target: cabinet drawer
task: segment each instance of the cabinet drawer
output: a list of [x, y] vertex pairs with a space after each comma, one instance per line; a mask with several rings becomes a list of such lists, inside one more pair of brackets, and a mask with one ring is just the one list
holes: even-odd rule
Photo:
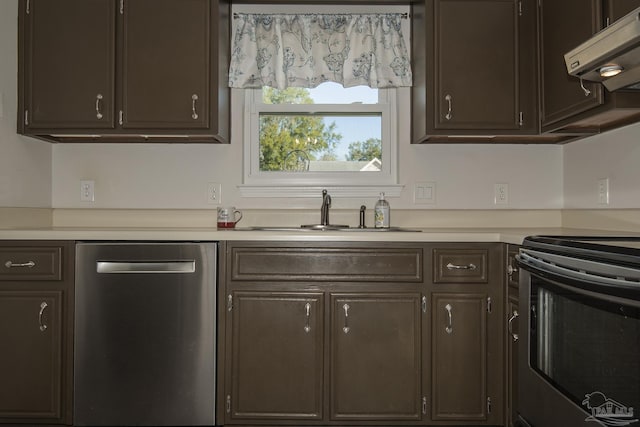
[[232, 249], [232, 263], [231, 274], [233, 280], [272, 281], [303, 281], [396, 282], [422, 282], [422, 267], [423, 252], [421, 248], [388, 248], [376, 249], [354, 248], [317, 248], [295, 247], [282, 248], [270, 247], [240, 247]]
[[433, 253], [434, 259], [434, 272], [433, 283], [488, 283], [487, 265], [488, 265], [488, 249], [434, 249]]
[[0, 247], [0, 281], [31, 280], [62, 280], [62, 275], [61, 271], [62, 251], [62, 247]]

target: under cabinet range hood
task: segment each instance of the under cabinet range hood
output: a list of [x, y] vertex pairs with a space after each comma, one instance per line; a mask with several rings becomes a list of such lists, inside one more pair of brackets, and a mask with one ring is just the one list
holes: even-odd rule
[[640, 8], [637, 8], [596, 34], [588, 40], [564, 55], [567, 70], [570, 75], [589, 81], [601, 82], [610, 92], [621, 89], [640, 90]]

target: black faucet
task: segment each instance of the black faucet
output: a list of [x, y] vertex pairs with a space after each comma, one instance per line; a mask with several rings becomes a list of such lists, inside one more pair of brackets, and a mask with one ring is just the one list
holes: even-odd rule
[[367, 228], [365, 224], [365, 215], [366, 207], [365, 205], [361, 205], [360, 209], [359, 220], [359, 228], [364, 229], [362, 228]]
[[326, 189], [322, 189], [322, 199], [323, 197], [321, 208], [321, 215], [320, 224], [324, 226], [329, 226], [329, 209], [331, 205], [331, 197], [328, 193]]

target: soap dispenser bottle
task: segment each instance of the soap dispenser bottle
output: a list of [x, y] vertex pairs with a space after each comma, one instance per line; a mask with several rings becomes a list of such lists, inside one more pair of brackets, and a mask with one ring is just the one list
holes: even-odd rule
[[380, 197], [375, 205], [374, 210], [374, 224], [375, 228], [390, 228], [390, 206], [388, 202], [384, 199], [384, 193], [380, 193]]

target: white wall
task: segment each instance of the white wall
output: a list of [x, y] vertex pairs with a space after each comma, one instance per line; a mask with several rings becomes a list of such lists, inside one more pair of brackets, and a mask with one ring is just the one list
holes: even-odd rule
[[[624, 208], [640, 208], [640, 123], [568, 144], [564, 148], [564, 190], [565, 208], [571, 209]], [[609, 205], [598, 204], [598, 180], [609, 178], [609, 189], [610, 201]]]
[[1, 0], [0, 5], [0, 190], [0, 207], [51, 207], [51, 145], [34, 139], [22, 137], [16, 134], [17, 100], [17, 22], [18, 0]]
[[[144, 144], [122, 145], [94, 144], [57, 145], [53, 147], [53, 207], [58, 208], [159, 208], [214, 209], [215, 205], [206, 204], [207, 182], [222, 183], [222, 203], [243, 208], [316, 208], [319, 199], [241, 198], [237, 186], [242, 183], [242, 131], [243, 97], [241, 92], [234, 89], [232, 99], [232, 136], [230, 145], [188, 145]], [[405, 92], [403, 106], [399, 114], [400, 144], [399, 160], [400, 166], [399, 181], [405, 186], [400, 199], [390, 199], [394, 208], [441, 209], [559, 209], [562, 205], [562, 147], [543, 145], [410, 145], [409, 140], [409, 97]], [[436, 181], [436, 204], [416, 206], [413, 201], [413, 184], [420, 181]], [[80, 202], [79, 197], [79, 181], [85, 179], [95, 180], [96, 201], [92, 203]], [[509, 183], [509, 205], [494, 206], [494, 183]], [[333, 208], [355, 208], [364, 203], [372, 207], [376, 199], [346, 199], [334, 198]]]

